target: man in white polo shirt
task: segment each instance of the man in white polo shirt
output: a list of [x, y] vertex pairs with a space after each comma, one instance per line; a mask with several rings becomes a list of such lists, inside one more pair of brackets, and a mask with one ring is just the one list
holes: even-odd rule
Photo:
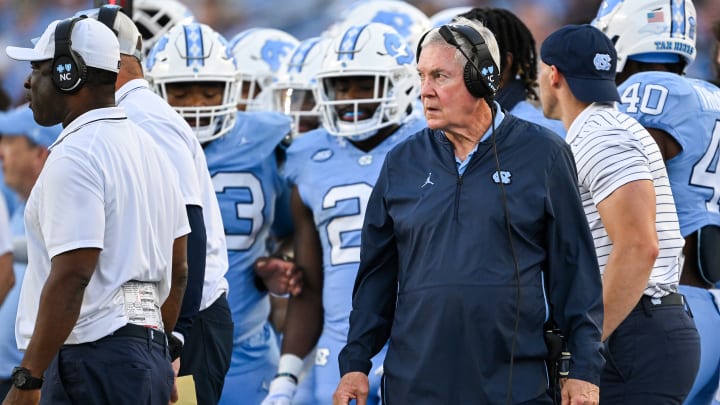
[[602, 276], [604, 312], [603, 332], [605, 367], [601, 376], [600, 404], [681, 404], [691, 387], [699, 364], [699, 337], [683, 295], [678, 293], [680, 252], [684, 244], [667, 173], [659, 148], [649, 133], [634, 119], [618, 111], [614, 104], [619, 98], [615, 83], [617, 55], [611, 40], [591, 25], [572, 25], [564, 27], [550, 35], [541, 46], [540, 88], [544, 114], [549, 117], [561, 119], [567, 131], [566, 141], [570, 144], [576, 161], [580, 193], [593, 237]]
[[173, 377], [164, 330], [172, 330], [177, 319], [187, 276], [186, 237], [190, 229], [174, 168], [147, 133], [131, 122], [121, 108], [115, 107], [114, 87], [120, 60], [118, 41], [112, 31], [95, 19], [75, 18], [51, 23], [32, 49], [9, 47], [5, 50], [12, 59], [31, 61], [32, 72], [26, 82], [35, 121], [44, 126], [62, 123], [64, 130], [50, 148], [51, 152], [27, 202], [25, 218], [28, 241], [28, 266], [21, 291], [16, 332], [19, 347], [26, 352], [20, 365], [13, 373], [13, 386], [6, 399], [7, 403], [168, 404]]
[[192, 230], [188, 238], [188, 281], [179, 318], [172, 336], [179, 339], [170, 339], [171, 357], [176, 368], [193, 375], [198, 393], [198, 399], [207, 404], [217, 403], [223, 388], [224, 379], [230, 364], [233, 339], [233, 323], [227, 299], [228, 281], [224, 278], [228, 268], [228, 256], [225, 234], [219, 206], [202, 147], [190, 126], [165, 100], [152, 91], [144, 77], [141, 61], [142, 37], [133, 20], [124, 13], [120, 7], [113, 5], [105, 5], [98, 9], [86, 11], [88, 16], [104, 23], [116, 33], [120, 46], [121, 65], [116, 84], [116, 103], [125, 109], [129, 119], [146, 130], [168, 156], [178, 173], [190, 225]]

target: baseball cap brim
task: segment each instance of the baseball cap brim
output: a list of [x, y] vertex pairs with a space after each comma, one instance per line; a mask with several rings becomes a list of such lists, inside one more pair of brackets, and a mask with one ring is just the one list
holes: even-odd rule
[[564, 76], [573, 94], [578, 100], [589, 103], [596, 102], [610, 102], [619, 101], [620, 99], [615, 82], [610, 80], [587, 79]]
[[12, 59], [20, 61], [42, 61], [52, 59], [43, 53], [39, 52], [32, 48], [25, 48], [10, 46], [6, 46], [6, 54]]
[[28, 61], [32, 62], [37, 61], [43, 61], [53, 59], [54, 53], [54, 43], [50, 43], [50, 37], [53, 36], [55, 27], [60, 21], [53, 21], [38, 39], [33, 40], [34, 47], [30, 48], [11, 46], [6, 46], [6, 54], [12, 59], [20, 61]]

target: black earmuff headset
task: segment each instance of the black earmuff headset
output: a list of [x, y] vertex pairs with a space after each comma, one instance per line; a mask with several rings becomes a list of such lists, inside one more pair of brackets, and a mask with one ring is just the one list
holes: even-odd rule
[[[467, 60], [464, 69], [464, 80], [467, 88], [471, 95], [478, 98], [493, 98], [497, 91], [500, 79], [500, 70], [495, 63], [483, 38], [474, 28], [466, 25], [460, 25], [450, 24], [439, 27], [439, 33], [447, 43], [456, 47]], [[472, 45], [472, 56], [468, 56], [457, 41], [453, 33], [457, 33], [467, 40]], [[415, 58], [419, 58], [423, 41], [425, 36], [423, 36], [418, 43], [418, 47]]]
[[52, 63], [52, 80], [56, 87], [61, 91], [67, 93], [73, 93], [81, 89], [87, 77], [87, 68], [81, 56], [72, 50], [71, 34], [75, 24], [87, 16], [82, 16], [65, 20], [57, 24], [55, 31], [55, 48], [54, 57]]

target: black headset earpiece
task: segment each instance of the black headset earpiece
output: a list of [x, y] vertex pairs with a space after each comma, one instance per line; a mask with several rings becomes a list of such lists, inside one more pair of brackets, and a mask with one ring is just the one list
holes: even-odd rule
[[[469, 93], [478, 98], [494, 97], [497, 91], [500, 78], [500, 71], [493, 59], [483, 37], [472, 27], [465, 25], [456, 25], [444, 25], [440, 27], [439, 32], [446, 42], [454, 46], [464, 55], [467, 60], [464, 69], [464, 80]], [[460, 45], [454, 37], [453, 32], [457, 33], [469, 41], [472, 47], [472, 55], [468, 56], [462, 49]]]
[[52, 79], [56, 87], [62, 92], [71, 93], [78, 91], [83, 85], [86, 79], [87, 71], [86, 66], [81, 56], [72, 50], [71, 36], [74, 25], [87, 16], [82, 16], [64, 20], [57, 24], [55, 31], [55, 51], [52, 63]]

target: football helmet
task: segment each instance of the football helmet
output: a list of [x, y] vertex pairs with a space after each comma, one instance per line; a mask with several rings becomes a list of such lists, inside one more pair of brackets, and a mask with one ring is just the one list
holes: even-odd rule
[[149, 51], [159, 39], [173, 27], [176, 25], [192, 22], [194, 18], [190, 10], [183, 4], [176, 0], [134, 0], [132, 18], [141, 34], [143, 38], [143, 52], [146, 56]]
[[269, 28], [252, 28], [236, 34], [230, 41], [230, 50], [236, 61], [239, 75], [238, 94], [238, 108], [242, 110], [269, 110], [271, 106], [263, 104], [263, 98], [257, 96], [269, 87], [283, 64], [290, 57], [292, 50], [300, 43], [295, 37], [280, 30]]
[[600, 6], [598, 13], [592, 24], [607, 35], [613, 42], [618, 55], [617, 72], [622, 72], [629, 57], [642, 61], [663, 63], [684, 60], [687, 66], [694, 61], [696, 54], [697, 17], [694, 5], [691, 0], [604, 0]]
[[339, 32], [342, 33], [349, 27], [363, 25], [371, 23], [382, 23], [393, 27], [408, 43], [412, 50], [416, 48], [417, 43], [424, 32], [432, 27], [430, 20], [423, 12], [414, 6], [404, 1], [394, 0], [361, 0], [353, 3], [345, 12], [339, 24]]
[[291, 117], [293, 121], [292, 130], [292, 136], [295, 137], [314, 128], [319, 122], [320, 116], [318, 106], [315, 100], [314, 90], [317, 86], [316, 76], [320, 69], [331, 39], [323, 37], [312, 37], [301, 42], [293, 51], [290, 58], [283, 65], [276, 77], [276, 81], [271, 84], [273, 110], [283, 113]]
[[[364, 25], [351, 27], [331, 42], [317, 76], [318, 84], [316, 91], [316, 98], [321, 112], [323, 125], [328, 132], [334, 135], [348, 137], [354, 140], [366, 139], [382, 128], [400, 123], [406, 118], [419, 94], [419, 79], [415, 69], [415, 57], [404, 38], [392, 27], [381, 23], [372, 23]], [[335, 80], [349, 77], [368, 77], [374, 80], [373, 97], [364, 99], [336, 100], [334, 84]], [[372, 106], [375, 112], [366, 114], [361, 112]]]
[[154, 91], [168, 101], [167, 84], [210, 82], [222, 83], [224, 87], [221, 104], [185, 107], [173, 106], [175, 110], [189, 122], [200, 142], [205, 143], [224, 135], [235, 125], [237, 112], [236, 107], [236, 88], [237, 74], [234, 60], [228, 51], [226, 39], [205, 24], [189, 23], [175, 26], [157, 42], [146, 59], [146, 76]]

